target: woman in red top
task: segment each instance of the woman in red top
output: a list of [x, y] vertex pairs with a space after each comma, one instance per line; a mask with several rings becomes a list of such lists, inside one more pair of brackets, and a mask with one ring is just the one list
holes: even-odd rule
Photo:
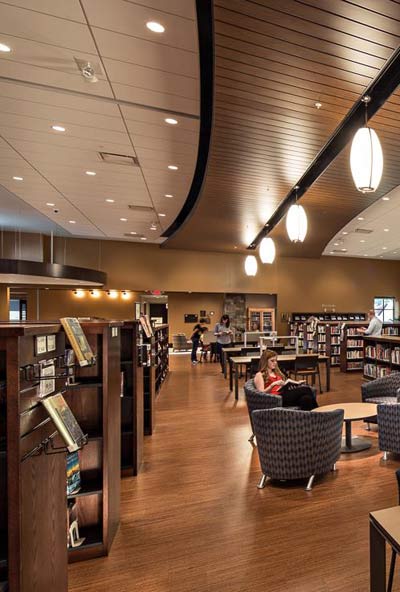
[[269, 394], [282, 396], [282, 403], [284, 407], [293, 406], [297, 406], [304, 410], [310, 410], [318, 407], [315, 397], [311, 388], [302, 381], [299, 382], [295, 381], [286, 382], [285, 378], [280, 370], [278, 366], [277, 356], [276, 352], [269, 350], [265, 350], [262, 355], [260, 361], [259, 370], [255, 376], [254, 381], [257, 390], [262, 391]]

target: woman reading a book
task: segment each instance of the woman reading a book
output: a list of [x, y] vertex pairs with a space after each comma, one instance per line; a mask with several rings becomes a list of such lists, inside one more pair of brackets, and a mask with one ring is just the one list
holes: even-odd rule
[[273, 395], [281, 395], [283, 407], [296, 406], [303, 410], [310, 410], [318, 407], [313, 391], [310, 386], [306, 385], [304, 381], [295, 381], [290, 379], [286, 379], [278, 367], [277, 354], [273, 351], [269, 350], [265, 350], [262, 355], [260, 361], [259, 370], [255, 376], [254, 383], [257, 390]]

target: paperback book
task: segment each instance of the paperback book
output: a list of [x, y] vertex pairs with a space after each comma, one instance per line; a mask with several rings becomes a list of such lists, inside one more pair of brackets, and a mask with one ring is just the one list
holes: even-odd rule
[[80, 366], [86, 366], [95, 364], [96, 359], [77, 318], [70, 317], [60, 318], [61, 325], [62, 324], [68, 338], [75, 353], [77, 359]]
[[85, 441], [85, 437], [80, 427], [61, 393], [58, 393], [41, 400], [54, 424], [65, 443], [69, 452], [74, 452], [83, 446], [82, 445]]
[[74, 452], [67, 455], [67, 495], [71, 495], [79, 492], [81, 488], [81, 482], [79, 461], [79, 457], [78, 452]]

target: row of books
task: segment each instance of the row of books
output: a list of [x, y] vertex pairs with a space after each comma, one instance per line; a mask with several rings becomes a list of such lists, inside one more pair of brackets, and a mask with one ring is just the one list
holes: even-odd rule
[[385, 376], [391, 373], [390, 367], [386, 366], [381, 366], [376, 364], [370, 363], [365, 363], [363, 369], [363, 371], [364, 375], [370, 378], [380, 378]]
[[348, 350], [347, 353], [347, 358], [348, 360], [353, 359], [363, 359], [363, 352], [360, 350]]
[[379, 344], [376, 347], [376, 359], [381, 360], [389, 362], [390, 360], [391, 352], [391, 348], [387, 348]]
[[395, 364], [400, 364], [400, 348], [396, 347], [391, 352], [391, 362]]
[[348, 369], [351, 370], [357, 370], [362, 369], [363, 365], [362, 360], [359, 362], [349, 362], [347, 366]]
[[363, 347], [363, 340], [361, 339], [348, 339], [347, 343], [347, 347]]

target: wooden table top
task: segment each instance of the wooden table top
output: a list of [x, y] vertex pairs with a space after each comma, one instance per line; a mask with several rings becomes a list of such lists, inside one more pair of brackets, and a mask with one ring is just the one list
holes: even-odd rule
[[393, 507], [373, 512], [370, 513], [370, 517], [373, 522], [375, 522], [388, 538], [392, 539], [392, 542], [397, 544], [397, 549], [400, 545], [400, 506]]
[[320, 412], [331, 411], [339, 409], [344, 409], [344, 421], [362, 420], [362, 419], [376, 416], [377, 412], [377, 405], [372, 403], [359, 403], [355, 402], [353, 403], [340, 403], [322, 406], [317, 408], [312, 411], [315, 412]]
[[[251, 361], [260, 358], [260, 354], [255, 354], [251, 356], [235, 356], [230, 358], [230, 361], [234, 363], [251, 363]], [[278, 354], [277, 357], [278, 362], [290, 361], [294, 362], [296, 358], [296, 354]], [[319, 355], [319, 361], [325, 361], [329, 358], [324, 355]], [[305, 355], [309, 355], [311, 356], [316, 354], [301, 354], [301, 356]]]

